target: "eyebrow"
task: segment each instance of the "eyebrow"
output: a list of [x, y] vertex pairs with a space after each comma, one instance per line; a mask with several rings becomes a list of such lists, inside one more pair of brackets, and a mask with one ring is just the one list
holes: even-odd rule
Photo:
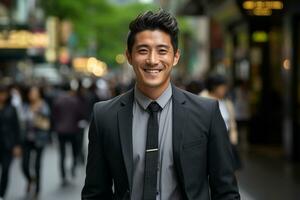
[[[157, 45], [156, 48], [165, 48], [169, 49], [172, 48], [168, 45], [160, 44], [162, 45]], [[145, 47], [143, 48], [149, 48], [149, 45], [143, 44], [139, 44], [141, 45], [137, 45], [136, 48], [137, 49]]]

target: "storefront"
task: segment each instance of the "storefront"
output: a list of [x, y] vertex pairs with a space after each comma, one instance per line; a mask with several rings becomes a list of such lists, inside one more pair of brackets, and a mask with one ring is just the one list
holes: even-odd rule
[[288, 159], [294, 161], [300, 161], [300, 106], [300, 14], [299, 3], [295, 3], [290, 5], [289, 10], [289, 14], [284, 17], [285, 23], [284, 29], [285, 33], [284, 52], [283, 50], [284, 56], [283, 68], [282, 72], [284, 79], [283, 85], [284, 91], [284, 115], [283, 128], [284, 126], [283, 137], [285, 154]]

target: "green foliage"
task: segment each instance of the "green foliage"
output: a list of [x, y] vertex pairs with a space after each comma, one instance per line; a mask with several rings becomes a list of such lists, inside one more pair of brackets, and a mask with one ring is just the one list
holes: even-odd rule
[[45, 1], [42, 1], [42, 5], [48, 16], [56, 16], [62, 19], [68, 19], [73, 22], [78, 44], [76, 48], [77, 52], [86, 52], [91, 45], [96, 46], [96, 57], [106, 62], [110, 67], [116, 66], [115, 57], [117, 54], [124, 53], [126, 46], [126, 38], [128, 30], [128, 23], [138, 14], [149, 9], [156, 9], [153, 5], [138, 4], [116, 5], [107, 3], [107, 1], [103, 0], [49, 0]]

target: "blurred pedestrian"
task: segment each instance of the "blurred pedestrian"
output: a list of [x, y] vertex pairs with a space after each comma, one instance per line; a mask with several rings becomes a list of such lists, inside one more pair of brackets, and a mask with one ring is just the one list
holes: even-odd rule
[[234, 107], [232, 102], [228, 97], [227, 99], [226, 95], [228, 91], [228, 84], [226, 79], [225, 76], [218, 74], [213, 74], [208, 77], [205, 84], [207, 90], [202, 91], [199, 96], [206, 97], [216, 99], [219, 101], [219, 108], [221, 112], [221, 114], [225, 122], [226, 127], [229, 134], [229, 138], [232, 145], [232, 151], [234, 159], [233, 158], [234, 165], [234, 169], [237, 170], [242, 168], [240, 167], [242, 167], [240, 158], [237, 147], [238, 143], [238, 134], [235, 116]]
[[71, 144], [72, 150], [72, 159], [71, 174], [74, 178], [76, 174], [76, 169], [79, 151], [79, 147], [78, 138], [81, 132], [81, 130], [79, 126], [79, 122], [84, 118], [84, 112], [81, 100], [79, 98], [76, 91], [78, 89], [78, 85], [71, 88], [71, 84], [64, 84], [64, 92], [58, 95], [58, 96], [54, 101], [53, 108], [54, 130], [57, 134], [59, 143], [60, 165], [60, 169], [62, 184], [64, 186], [68, 184], [66, 173], [66, 165], [65, 161], [66, 157], [66, 150], [67, 144]]
[[237, 124], [237, 126], [239, 134], [239, 145], [243, 150], [247, 150], [248, 148], [248, 134], [250, 115], [250, 93], [249, 91], [247, 82], [243, 80], [238, 80], [234, 88], [232, 96]]
[[10, 87], [11, 103], [16, 109], [19, 120], [21, 133], [23, 131], [24, 127], [23, 123], [22, 125], [23, 119], [22, 121], [23, 115], [23, 99], [22, 88], [17, 84], [12, 84]]
[[10, 165], [12, 161], [14, 155], [18, 156], [20, 153], [20, 131], [18, 118], [17, 113], [15, 107], [11, 105], [10, 100], [10, 96], [9, 92], [8, 87], [4, 86], [5, 85], [0, 85], [0, 169], [1, 173], [0, 180], [0, 199], [4, 198], [8, 183], [9, 179], [9, 173]]
[[29, 196], [32, 192], [34, 198], [38, 198], [40, 192], [41, 184], [41, 168], [43, 151], [45, 146], [48, 142], [49, 137], [50, 119], [50, 110], [48, 104], [44, 100], [42, 96], [42, 90], [37, 86], [30, 86], [27, 92], [27, 101], [24, 106], [24, 115], [25, 133], [23, 145], [23, 150], [22, 165], [23, 173], [26, 179], [27, 183], [26, 191]]
[[197, 95], [198, 94], [204, 89], [204, 85], [202, 81], [200, 80], [192, 80], [186, 85], [186, 89], [187, 91]]
[[99, 79], [96, 81], [96, 85], [95, 92], [99, 100], [102, 101], [110, 99], [112, 96], [111, 91], [109, 85], [109, 83], [104, 79]]
[[115, 199], [156, 200], [177, 200], [186, 199], [195, 200], [200, 199], [239, 200], [240, 196], [233, 171], [230, 145], [225, 125], [220, 113], [217, 101], [202, 98], [173, 86], [170, 82], [172, 68], [178, 63], [180, 56], [178, 48], [178, 28], [176, 19], [166, 11], [162, 10], [156, 12], [148, 11], [140, 15], [129, 24], [130, 31], [128, 35], [126, 55], [129, 63], [133, 66], [136, 77], [135, 87], [122, 95], [106, 101], [95, 104], [89, 130], [89, 149], [85, 183], [82, 193], [82, 200], [102, 199], [109, 200]]
[[80, 129], [79, 134], [77, 134], [78, 154], [77, 156], [79, 165], [80, 164], [85, 164], [85, 155], [86, 155], [84, 147], [84, 136], [89, 124], [91, 109], [92, 111], [92, 106], [97, 100], [96, 94], [93, 94], [89, 89], [84, 86], [84, 84], [80, 83], [77, 92], [78, 99], [80, 102], [81, 106], [82, 116], [79, 122], [78, 123], [79, 131]]

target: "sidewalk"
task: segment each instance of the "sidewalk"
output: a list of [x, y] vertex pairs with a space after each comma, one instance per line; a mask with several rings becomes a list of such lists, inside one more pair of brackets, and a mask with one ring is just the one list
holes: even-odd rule
[[[77, 176], [73, 179], [69, 178], [71, 184], [65, 187], [61, 187], [59, 172], [58, 159], [58, 152], [57, 147], [51, 146], [46, 148], [44, 152], [44, 157], [42, 163], [42, 167], [41, 194], [39, 200], [79, 200], [80, 196], [81, 190], [83, 186], [85, 174], [85, 167], [80, 165], [77, 169]], [[25, 191], [26, 185], [25, 180], [21, 171], [20, 159], [16, 159], [12, 164], [12, 168], [10, 172], [10, 181], [7, 193], [6, 200], [25, 200]], [[70, 158], [67, 163], [68, 163], [70, 167], [71, 162]], [[67, 151], [70, 155], [72, 153]]]
[[[273, 158], [255, 154], [248, 154], [243, 160], [245, 166], [243, 170], [237, 174], [242, 200], [296, 200], [300, 199], [300, 169], [299, 165], [291, 165], [278, 158]], [[55, 146], [50, 146], [45, 149], [42, 171], [42, 184], [40, 200], [80, 200], [80, 194], [84, 183], [85, 171], [85, 166], [79, 166], [77, 170], [77, 175], [71, 184], [65, 187], [61, 187], [58, 163], [58, 152]], [[25, 180], [21, 172], [20, 164], [20, 160], [16, 159], [13, 163], [10, 173], [11, 178], [10, 181], [6, 200], [25, 200]], [[71, 159], [69, 159], [67, 164], [71, 164]]]
[[268, 151], [265, 155], [261, 152], [258, 153], [254, 151], [245, 155], [243, 161], [245, 166], [243, 170], [238, 173], [238, 177], [239, 185], [244, 196], [243, 200], [244, 199], [248, 200], [247, 198], [258, 200], [300, 200], [300, 164], [293, 164], [286, 161], [275, 152], [272, 156]]

